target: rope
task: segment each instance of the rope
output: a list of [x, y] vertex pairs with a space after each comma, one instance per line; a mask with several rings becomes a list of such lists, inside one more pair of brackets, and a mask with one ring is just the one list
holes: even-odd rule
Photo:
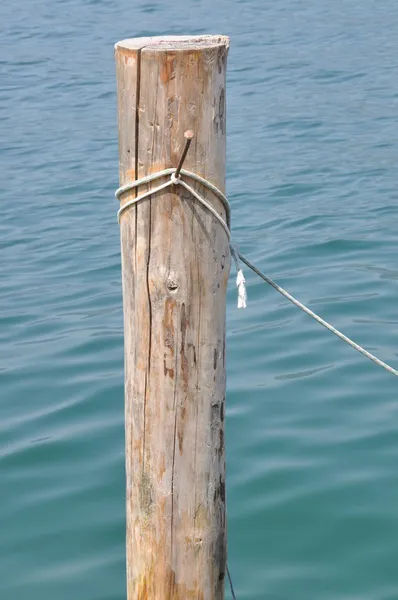
[[311, 310], [295, 298], [270, 278], [258, 269], [240, 253], [239, 256], [240, 260], [262, 279], [292, 303], [323, 326], [352, 347], [379, 366], [396, 376], [398, 376], [398, 371], [379, 359], [349, 338]]
[[[119, 224], [123, 213], [128, 209], [135, 205], [139, 202], [173, 185], [180, 185], [190, 192], [191, 196], [197, 200], [216, 218], [223, 228], [229, 241], [230, 239], [230, 216], [231, 212], [229, 202], [225, 195], [215, 186], [205, 179], [194, 173], [181, 169], [178, 176], [175, 175], [177, 169], [173, 168], [169, 168], [128, 183], [118, 189], [115, 194], [117, 199], [121, 200], [124, 194], [138, 188], [142, 185], [150, 183], [158, 179], [167, 176], [171, 177], [165, 182], [140, 194], [135, 198], [128, 201], [119, 208], [117, 215]], [[224, 220], [205, 199], [204, 197], [185, 181], [181, 177], [181, 175], [193, 180], [209, 190], [217, 197], [221, 200], [226, 212], [226, 220]], [[239, 259], [237, 251], [230, 245], [231, 254], [234, 258], [237, 272], [236, 284], [238, 289], [238, 308], [245, 308], [247, 303], [247, 296], [243, 272], [239, 266]]]
[[228, 566], [228, 564], [226, 567], [228, 579], [229, 581], [231, 592], [231, 593], [233, 600], [237, 600], [235, 594], [233, 585], [232, 580]]
[[[119, 201], [125, 193], [146, 184], [166, 176], [170, 176], [169, 180], [164, 183], [141, 194], [135, 198], [130, 200], [121, 206], [117, 214], [118, 221], [120, 224], [120, 219], [124, 211], [146, 198], [163, 190], [172, 185], [181, 185], [191, 193], [221, 224], [227, 235], [230, 240], [230, 216], [231, 212], [229, 202], [225, 195], [215, 186], [205, 179], [194, 173], [181, 169], [179, 177], [175, 177], [176, 168], [168, 168], [128, 183], [117, 190], [115, 196]], [[209, 190], [222, 202], [226, 212], [226, 222], [206, 200], [193, 188], [182, 179], [181, 175], [193, 180]]]

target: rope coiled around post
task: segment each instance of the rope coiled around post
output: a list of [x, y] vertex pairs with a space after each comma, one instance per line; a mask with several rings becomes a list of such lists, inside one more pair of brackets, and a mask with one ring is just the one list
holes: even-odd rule
[[[230, 239], [230, 231], [231, 211], [229, 202], [225, 195], [215, 186], [207, 180], [196, 174], [181, 168], [178, 176], [175, 175], [177, 169], [173, 168], [168, 168], [128, 183], [118, 189], [115, 194], [116, 198], [120, 201], [124, 194], [138, 188], [143, 185], [150, 183], [164, 177], [170, 177], [167, 181], [138, 195], [121, 206], [118, 211], [117, 216], [119, 224], [122, 215], [125, 211], [135, 205], [139, 202], [173, 185], [180, 185], [190, 192], [190, 194], [212, 214], [216, 218], [223, 228], [229, 241]], [[222, 203], [226, 213], [226, 220], [223, 219], [211, 205], [207, 202], [205, 198], [183, 179], [181, 175], [200, 184], [214, 194]], [[237, 273], [236, 283], [238, 290], [238, 308], [245, 308], [247, 303], [247, 296], [244, 276], [239, 264], [239, 256], [237, 251], [230, 243], [230, 250], [235, 262]]]
[[[205, 179], [198, 175], [189, 171], [181, 169], [179, 177], [175, 176], [176, 168], [168, 168], [128, 183], [118, 189], [115, 194], [116, 197], [119, 201], [125, 193], [163, 177], [170, 176], [168, 180], [162, 184], [154, 188], [150, 189], [122, 205], [117, 214], [118, 220], [120, 224], [120, 218], [124, 211], [144, 199], [173, 185], [181, 185], [186, 189], [203, 205], [207, 208], [220, 223], [226, 232], [228, 239], [230, 239], [230, 219], [231, 211], [229, 202], [225, 195], [215, 186]], [[182, 179], [181, 175], [193, 180], [209, 190], [222, 202], [226, 212], [226, 222], [214, 209], [195, 189]]]

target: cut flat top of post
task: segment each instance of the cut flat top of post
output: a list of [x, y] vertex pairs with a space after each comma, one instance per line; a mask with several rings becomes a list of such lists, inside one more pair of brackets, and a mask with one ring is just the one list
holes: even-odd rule
[[138, 50], [149, 47], [153, 50], [191, 50], [223, 46], [229, 47], [229, 37], [224, 35], [211, 35], [189, 36], [164, 36], [146, 37], [125, 39], [116, 43], [115, 48], [122, 48], [132, 50]]

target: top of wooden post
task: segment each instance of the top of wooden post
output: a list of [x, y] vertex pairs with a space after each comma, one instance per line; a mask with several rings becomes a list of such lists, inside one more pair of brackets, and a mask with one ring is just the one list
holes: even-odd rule
[[192, 50], [224, 46], [229, 49], [229, 37], [224, 35], [205, 35], [189, 36], [185, 35], [183, 36], [164, 36], [146, 37], [125, 39], [115, 44], [115, 49], [120, 48], [131, 50], [138, 50], [150, 47], [151, 50], [158, 50], [162, 51], [169, 50]]

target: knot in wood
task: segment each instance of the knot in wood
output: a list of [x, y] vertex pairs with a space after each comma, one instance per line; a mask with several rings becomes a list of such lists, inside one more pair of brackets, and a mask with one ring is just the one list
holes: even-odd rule
[[168, 276], [166, 283], [167, 288], [170, 292], [174, 292], [178, 289], [179, 285], [177, 280], [175, 276], [171, 275]]

